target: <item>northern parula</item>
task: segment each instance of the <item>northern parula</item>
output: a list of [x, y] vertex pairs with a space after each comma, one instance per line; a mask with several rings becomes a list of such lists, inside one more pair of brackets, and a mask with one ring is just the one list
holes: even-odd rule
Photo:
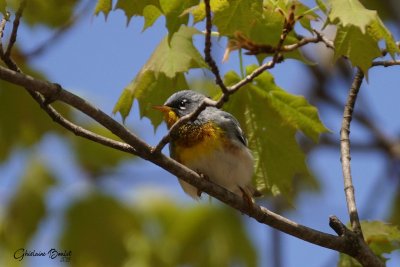
[[[170, 156], [174, 159], [191, 169], [203, 175], [208, 179], [234, 193], [244, 197], [252, 196], [256, 191], [250, 186], [254, 170], [254, 163], [252, 155], [247, 146], [247, 141], [237, 119], [229, 113], [218, 109], [214, 107], [206, 107], [198, 116], [195, 120], [187, 122], [171, 135], [170, 146]], [[164, 118], [169, 128], [181, 117], [194, 111], [201, 103], [206, 96], [190, 90], [184, 90], [176, 93], [169, 97], [163, 105], [154, 107], [164, 113]], [[200, 197], [201, 193], [193, 186], [179, 179], [179, 181], [183, 189], [187, 194], [196, 199]]]

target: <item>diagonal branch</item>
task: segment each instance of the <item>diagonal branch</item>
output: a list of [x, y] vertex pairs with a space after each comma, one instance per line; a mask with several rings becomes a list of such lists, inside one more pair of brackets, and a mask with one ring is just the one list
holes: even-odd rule
[[296, 223], [272, 212], [261, 206], [254, 204], [249, 208], [249, 203], [245, 202], [242, 198], [220, 186], [200, 177], [197, 173], [192, 170], [161, 153], [151, 153], [151, 148], [142, 140], [109, 116], [83, 99], [75, 95], [52, 83], [39, 80], [27, 75], [10, 70], [0, 66], [0, 79], [22, 86], [33, 92], [37, 92], [46, 97], [52, 97], [76, 108], [92, 118], [126, 142], [134, 148], [137, 155], [156, 164], [176, 176], [179, 176], [183, 180], [232, 207], [252, 217], [261, 223], [268, 225], [286, 233], [312, 243], [342, 252], [346, 253], [346, 246], [342, 238], [321, 232]]
[[[128, 152], [135, 154], [159, 166], [190, 184], [260, 222], [293, 236], [314, 244], [348, 254], [355, 257], [365, 266], [382, 266], [373, 261], [377, 259], [368, 248], [365, 243], [360, 243], [360, 234], [356, 242], [352, 242], [355, 238], [353, 232], [344, 230], [340, 224], [332, 222], [333, 228], [339, 233], [339, 237], [318, 231], [299, 224], [272, 212], [265, 208], [254, 203], [249, 203], [239, 196], [216, 184], [200, 177], [197, 173], [174, 160], [157, 151], [153, 151], [151, 147], [121, 124], [99, 109], [78, 96], [64, 89], [59, 85], [33, 78], [20, 72], [17, 66], [13, 66], [6, 63], [9, 69], [0, 66], [0, 79], [22, 86], [31, 93], [33, 97], [52, 118], [69, 130], [73, 132], [83, 133], [88, 139], [92, 138], [103, 144]], [[48, 103], [59, 100], [77, 109], [95, 120], [127, 143], [116, 142], [106, 143], [109, 141], [83, 129], [60, 117], [56, 118], [57, 112]], [[271, 61], [262, 66], [235, 85], [227, 89], [223, 96], [217, 101], [205, 100], [195, 112], [184, 119], [188, 120], [194, 118], [206, 107], [211, 105], [219, 107], [227, 100], [228, 96], [251, 81], [265, 70], [272, 67], [281, 61], [280, 53], [276, 52]], [[288, 16], [289, 20], [285, 22], [285, 26], [280, 38], [277, 52], [281, 48], [288, 34], [294, 25]], [[1, 53], [3, 58], [11, 60], [9, 50], [10, 52], [15, 41], [11, 41], [5, 53]], [[14, 21], [13, 33], [15, 40], [19, 24]], [[351, 114], [344, 117], [349, 119], [348, 124], [350, 127]], [[18, 21], [22, 13], [22, 9], [17, 17]], [[367, 265], [371, 258], [374, 263]], [[210, 47], [207, 53], [212, 52]], [[354, 96], [353, 105], [355, 101]]]
[[363, 236], [356, 205], [354, 190], [352, 179], [350, 161], [351, 160], [350, 153], [350, 124], [352, 119], [353, 113], [354, 108], [358, 93], [363, 80], [364, 76], [363, 72], [358, 68], [349, 92], [347, 102], [345, 106], [340, 134], [341, 142], [341, 157], [342, 167], [344, 182], [344, 187], [347, 204], [347, 208], [349, 213], [352, 230], [358, 234], [362, 237]]
[[400, 65], [400, 60], [389, 60], [385, 61], [375, 61], [372, 63], [372, 67], [379, 66], [388, 67], [392, 66], [396, 66]]

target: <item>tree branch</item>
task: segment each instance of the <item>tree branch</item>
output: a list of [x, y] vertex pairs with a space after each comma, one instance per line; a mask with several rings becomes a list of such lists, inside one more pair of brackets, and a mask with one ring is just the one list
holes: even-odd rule
[[[161, 153], [161, 149], [154, 149], [122, 125], [105, 113], [78, 96], [64, 89], [59, 85], [36, 79], [20, 72], [17, 66], [13, 66], [6, 63], [10, 69], [0, 66], [0, 79], [4, 80], [23, 87], [30, 92], [33, 97], [55, 121], [71, 131], [93, 139], [97, 142], [124, 151], [135, 154], [159, 166], [202, 191], [264, 224], [308, 242], [353, 256], [365, 266], [383, 266], [379, 260], [371, 251], [362, 239], [361, 227], [359, 232], [342, 230], [343, 224], [335, 222], [331, 223], [333, 229], [339, 233], [340, 237], [318, 231], [299, 224], [272, 212], [265, 208], [254, 203], [250, 204], [242, 198], [222, 187], [206, 179], [202, 179], [197, 173], [183, 165]], [[278, 44], [278, 48], [271, 61], [261, 66], [245, 78], [229, 88], [222, 89], [223, 95], [218, 101], [204, 100], [198, 109], [191, 114], [182, 118], [179, 123], [195, 118], [205, 107], [210, 106], [220, 107], [227, 101], [228, 96], [251, 81], [265, 70], [280, 62], [282, 58], [279, 52], [289, 32], [294, 28], [294, 5], [292, 11], [285, 19], [285, 24]], [[127, 144], [103, 138], [72, 123], [60, 116], [48, 103], [59, 100], [79, 110], [99, 123], [126, 142]], [[354, 95], [346, 106], [344, 118], [344, 125], [348, 127], [343, 127], [342, 132], [347, 135], [348, 157], [342, 156], [345, 160], [350, 161], [349, 144], [348, 137], [352, 111], [359, 88], [358, 79], [355, 79], [351, 91], [355, 90]], [[211, 41], [210, 37], [211, 27], [211, 19], [209, 1], [208, 1], [207, 28], [206, 46], [205, 53], [209, 53], [209, 62], [213, 61], [211, 54]], [[2, 59], [11, 60], [9, 56], [14, 42], [12, 38], [16, 38], [21, 10], [18, 16], [18, 23], [14, 23], [12, 36], [6, 53], [2, 53]], [[215, 64], [214, 75], [223, 83]], [[354, 192], [346, 190], [346, 196], [352, 194], [354, 199]], [[362, 80], [362, 71], [359, 80], [360, 85]], [[346, 138], [342, 138], [342, 142], [346, 144]], [[170, 129], [169, 134], [173, 128], [179, 126], [174, 126]], [[350, 171], [350, 166], [348, 162], [348, 171]], [[347, 116], [346, 109], [350, 112]]]
[[350, 141], [349, 137], [350, 133], [350, 125], [352, 118], [354, 108], [358, 93], [364, 77], [364, 75], [361, 69], [357, 69], [357, 71], [350, 89], [346, 105], [345, 106], [340, 134], [341, 142], [341, 156], [342, 168], [344, 180], [344, 187], [347, 204], [347, 208], [349, 213], [351, 226], [354, 232], [358, 233], [361, 237], [363, 236], [356, 205], [353, 182], [352, 181], [350, 161]]
[[204, 192], [216, 198], [230, 206], [255, 219], [261, 223], [268, 225], [286, 233], [312, 243], [341, 252], [346, 253], [347, 248], [343, 238], [324, 233], [293, 222], [254, 203], [249, 209], [249, 204], [244, 202], [242, 198], [220, 186], [200, 177], [197, 173], [172, 159], [160, 153], [151, 153], [151, 148], [139, 138], [132, 133], [126, 128], [100, 110], [79, 97], [52, 83], [39, 80], [27, 75], [10, 70], [0, 66], [0, 79], [1, 79], [26, 88], [31, 91], [39, 93], [46, 97], [52, 97], [76, 108], [92, 118], [126, 142], [135, 149], [134, 153], [143, 158], [152, 162]]
[[400, 65], [400, 61], [398, 60], [388, 60], [386, 61], [375, 61], [372, 63], [372, 67], [379, 66], [387, 67], [391, 66], [395, 66]]

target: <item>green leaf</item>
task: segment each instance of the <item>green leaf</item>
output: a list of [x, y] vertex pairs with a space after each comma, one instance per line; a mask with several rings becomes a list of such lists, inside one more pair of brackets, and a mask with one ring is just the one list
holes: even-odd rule
[[[256, 78], [256, 82], [246, 86], [232, 96], [230, 101], [226, 104], [226, 109], [237, 117], [249, 139], [249, 146], [253, 153], [256, 162], [255, 177], [255, 183], [260, 190], [268, 190], [274, 195], [282, 194], [290, 200], [292, 199], [294, 193], [293, 186], [293, 178], [298, 177], [310, 180], [311, 176], [305, 163], [305, 156], [298, 145], [295, 137], [297, 130], [306, 129], [307, 134], [314, 137], [318, 133], [325, 132], [326, 128], [317, 120], [316, 110], [308, 107], [304, 101], [294, 96], [289, 97], [287, 92], [283, 98], [288, 98], [292, 101], [286, 104], [281, 103], [282, 97], [281, 89], [274, 84], [272, 77], [268, 74], [264, 74], [260, 77]], [[230, 84], [235, 83], [240, 79], [236, 73], [230, 72], [225, 77], [225, 83]], [[280, 111], [281, 107], [286, 111]], [[290, 118], [284, 118], [289, 114]], [[309, 120], [314, 121], [310, 125]], [[251, 71], [252, 67], [246, 70]], [[311, 118], [305, 119], [308, 115]], [[314, 125], [315, 129], [311, 129]]]
[[337, 266], [340, 267], [362, 267], [362, 266], [358, 261], [351, 257], [345, 254], [341, 253], [340, 254], [339, 261]]
[[27, 167], [16, 192], [13, 196], [7, 208], [0, 230], [0, 242], [3, 244], [13, 252], [18, 248], [25, 247], [28, 242], [37, 230], [40, 222], [44, 217], [46, 213], [46, 207], [45, 200], [48, 189], [55, 184], [55, 179], [42, 162], [40, 162], [37, 156], [32, 158]]
[[390, 55], [394, 58], [396, 53], [400, 52], [399, 48], [396, 44], [396, 42], [392, 34], [391, 33], [385, 26], [379, 17], [377, 19], [372, 21], [372, 22], [367, 28], [367, 30], [368, 34], [372, 36], [377, 42], [380, 40], [384, 40], [386, 45], [386, 48]]
[[[374, 253], [384, 261], [388, 260], [385, 256], [395, 250], [400, 249], [400, 231], [398, 227], [393, 225], [388, 224], [381, 221], [362, 221], [361, 225], [363, 232], [365, 241]], [[340, 267], [361, 267], [361, 265], [355, 260], [349, 256], [341, 253], [338, 265]]]
[[331, 22], [338, 25], [338, 29], [335, 41], [335, 59], [341, 56], [347, 56], [353, 65], [360, 67], [367, 75], [367, 69], [371, 66], [372, 60], [381, 55], [378, 44], [380, 40], [384, 40], [386, 44], [386, 49], [394, 59], [395, 54], [400, 52], [391, 33], [385, 26], [379, 17], [376, 11], [367, 9], [357, 0], [328, 0], [331, 8], [328, 16]]
[[[204, 0], [197, 5], [191, 7], [187, 9], [182, 13], [185, 14], [192, 14], [194, 19], [194, 23], [196, 23], [205, 19], [205, 7]], [[217, 13], [227, 8], [229, 8], [229, 0], [211, 0], [210, 3], [211, 10], [213, 13]]]
[[127, 18], [128, 25], [130, 21], [133, 16], [143, 16], [143, 13], [146, 6], [152, 5], [159, 8], [159, 1], [157, 0], [143, 0], [139, 1], [125, 0], [118, 0], [115, 9], [120, 9], [124, 11]]
[[107, 17], [109, 12], [111, 11], [112, 7], [112, 0], [98, 0], [96, 5], [95, 8], [95, 15], [97, 15], [102, 12], [105, 16], [106, 19]]
[[181, 72], [174, 77], [170, 78], [161, 73], [157, 77], [153, 71], [146, 70], [140, 73], [124, 90], [114, 108], [113, 113], [119, 112], [124, 120], [129, 115], [134, 99], [137, 99], [139, 103], [140, 115], [142, 118], [144, 116], [150, 119], [155, 128], [160, 125], [163, 119], [162, 114], [152, 108], [155, 105], [162, 105], [168, 97], [173, 93], [179, 90], [187, 89], [188, 87], [185, 77]]
[[395, 250], [400, 249], [400, 231], [397, 226], [388, 224], [381, 221], [362, 221], [361, 226], [364, 234], [364, 238], [372, 250], [375, 254], [381, 256], [385, 253], [390, 253]]
[[72, 251], [73, 266], [122, 266], [128, 255], [128, 251], [125, 245], [128, 238], [132, 234], [139, 228], [135, 214], [129, 209], [111, 197], [98, 194], [91, 194], [70, 206], [66, 212], [65, 221], [65, 227], [60, 240], [60, 247], [68, 251]]
[[390, 222], [394, 223], [395, 224], [400, 225], [400, 189], [398, 185], [394, 198], [393, 196], [391, 211]]
[[0, 0], [0, 12], [4, 15], [2, 16], [7, 16], [6, 7], [7, 5], [6, 0]]
[[214, 6], [214, 14], [213, 23], [217, 26], [218, 30], [221, 35], [233, 35], [237, 31], [242, 33], [248, 35], [254, 24], [257, 20], [261, 20], [262, 5], [262, 1], [243, 0], [241, 1], [220, 1], [219, 0], [220, 4]]
[[166, 26], [168, 30], [170, 39], [175, 32], [176, 32], [180, 29], [181, 25], [186, 25], [189, 19], [188, 15], [184, 14], [184, 11], [188, 8], [198, 3], [198, 0], [159, 0], [160, 2], [161, 9], [166, 18]]
[[337, 60], [340, 56], [344, 56], [348, 57], [351, 62], [353, 66], [357, 66], [361, 68], [366, 75], [371, 64], [372, 60], [381, 55], [381, 52], [376, 41], [370, 35], [366, 33], [362, 33], [360, 29], [354, 26], [349, 26], [345, 27], [339, 26], [334, 43], [335, 49], [334, 59]]
[[194, 46], [192, 42], [192, 36], [200, 32], [196, 29], [191, 27], [182, 26], [178, 32], [172, 37], [170, 44], [168, 43], [167, 38], [163, 39], [143, 68], [144, 69], [152, 71], [156, 73], [162, 73], [171, 78], [175, 77], [177, 73], [187, 72], [190, 68], [206, 68], [207, 65], [201, 55]]
[[[145, 16], [145, 21], [144, 30], [155, 21], [161, 14], [165, 15], [166, 21], [166, 27], [169, 33], [169, 39], [176, 32], [180, 29], [181, 25], [186, 25], [188, 22], [188, 15], [184, 13], [186, 9], [198, 3], [198, 0], [147, 0], [141, 1], [123, 0], [119, 0], [116, 5], [116, 9], [123, 9], [128, 19], [128, 23], [133, 16]], [[152, 6], [150, 9], [147, 7]]]
[[[32, 100], [32, 97], [22, 89], [15, 85], [1, 81], [0, 82], [0, 99], [2, 100], [2, 104], [1, 104], [3, 112], [0, 112], [0, 161], [4, 160], [15, 147], [17, 146], [25, 148], [33, 145], [40, 141], [46, 133], [52, 132], [63, 133], [67, 131], [52, 121], [50, 117], [42, 110], [36, 102]], [[60, 111], [66, 118], [70, 118], [70, 110], [67, 106], [54, 103], [56, 109]], [[40, 77], [40, 74], [31, 70], [26, 70], [27, 72], [36, 77]]]
[[[164, 197], [141, 204], [136, 209], [143, 226], [141, 233], [137, 233], [129, 238], [130, 257], [128, 261], [130, 266], [235, 266], [257, 266], [255, 249], [247, 235], [239, 214], [226, 207], [207, 205], [197, 205], [190, 207], [177, 205]], [[202, 227], [208, 223], [209, 227]]]
[[145, 21], [144, 24], [142, 31], [143, 31], [152, 26], [155, 22], [162, 14], [161, 12], [156, 6], [152, 5], [147, 5], [143, 10], [143, 16]]
[[359, 28], [363, 34], [365, 34], [367, 26], [374, 20], [377, 18], [377, 12], [375, 11], [366, 9], [358, 0], [329, 0], [328, 3], [330, 4], [331, 8], [329, 15], [329, 19], [336, 24], [340, 23], [343, 27], [350, 26], [354, 26]]
[[326, 13], [328, 12], [328, 8], [323, 0], [316, 0], [316, 2], [319, 8], [322, 12]]
[[171, 94], [177, 90], [184, 89], [188, 87], [183, 73], [193, 68], [206, 68], [207, 66], [202, 57], [192, 43], [192, 35], [198, 32], [193, 28], [182, 26], [180, 30], [174, 34], [169, 44], [167, 36], [163, 39], [135, 79], [125, 88], [116, 105], [112, 113], [120, 112], [124, 120], [128, 115], [135, 98], [139, 101], [141, 116], [149, 117], [156, 128], [162, 121], [162, 115], [150, 108], [154, 105], [162, 104], [167, 98]]
[[[87, 139], [81, 138], [77, 138], [76, 136], [72, 136], [71, 142], [73, 146], [73, 151], [75, 154], [77, 161], [87, 173], [96, 178], [98, 176], [106, 172], [115, 167], [124, 160], [131, 159], [134, 157], [127, 153], [114, 149], [107, 147]], [[84, 128], [101, 135], [115, 140], [119, 141], [119, 138], [114, 135], [104, 128], [96, 124], [91, 124], [87, 125], [83, 125]]]
[[[272, 75], [267, 72], [263, 72], [255, 81], [259, 87], [264, 88], [269, 92], [271, 106], [277, 111], [286, 123], [298, 130], [302, 131], [307, 136], [316, 142], [321, 134], [329, 131], [322, 123], [319, 117], [317, 108], [309, 104], [303, 96], [298, 96], [288, 93], [282, 89], [275, 85]], [[257, 66], [251, 66], [248, 70], [248, 72], [252, 72]]]
[[[23, 21], [31, 26], [39, 25], [43, 25], [49, 27], [59, 27], [66, 24], [68, 20], [72, 17], [76, 6], [80, 1], [76, 0], [28, 0], [23, 15]], [[16, 11], [20, 7], [21, 0], [12, 0], [7, 2], [11, 8]]]

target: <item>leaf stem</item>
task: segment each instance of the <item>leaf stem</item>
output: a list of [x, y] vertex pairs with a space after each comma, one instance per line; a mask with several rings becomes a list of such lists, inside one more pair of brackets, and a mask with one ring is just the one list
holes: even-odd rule
[[245, 76], [244, 68], [243, 64], [243, 60], [242, 49], [239, 49], [238, 53], [239, 59], [239, 63], [241, 78], [242, 80]]

